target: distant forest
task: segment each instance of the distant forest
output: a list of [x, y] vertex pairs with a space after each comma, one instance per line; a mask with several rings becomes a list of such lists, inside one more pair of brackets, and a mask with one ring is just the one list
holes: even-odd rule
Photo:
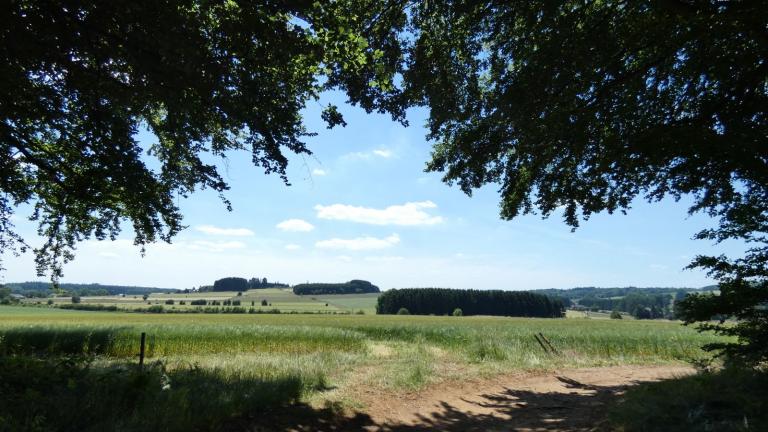
[[711, 291], [718, 290], [717, 285], [698, 288], [689, 288], [653, 287], [647, 288], [632, 287], [612, 288], [581, 287], [569, 289], [555, 289], [535, 290], [534, 292], [540, 293], [555, 297], [561, 298], [567, 307], [592, 311], [616, 311], [628, 313], [639, 319], [667, 318], [672, 319], [676, 318], [674, 305], [690, 293]]
[[252, 289], [277, 288], [286, 288], [290, 285], [278, 282], [269, 282], [267, 278], [255, 278], [247, 279], [240, 277], [227, 277], [216, 280], [213, 285], [201, 286], [198, 290], [202, 292], [213, 291], [236, 291], [240, 292]]
[[[96, 283], [87, 284], [67, 283], [63, 283], [59, 285], [60, 293], [69, 295], [88, 296], [115, 295], [123, 294], [128, 295], [141, 295], [155, 293], [165, 293], [179, 291], [174, 289], [151, 287], [124, 286], [116, 285], [104, 285]], [[26, 297], [46, 297], [54, 293], [51, 282], [21, 282], [17, 283], [8, 283], [4, 285], [11, 289], [11, 293], [24, 295]]]
[[352, 280], [344, 283], [310, 283], [298, 284], [293, 287], [294, 294], [301, 295], [339, 294], [380, 293], [379, 287], [365, 280]]
[[453, 314], [456, 309], [461, 309], [461, 315], [484, 315], [555, 318], [564, 317], [565, 307], [561, 299], [542, 294], [520, 291], [457, 289], [437, 288], [407, 288], [389, 290], [379, 296], [376, 308], [378, 314], [392, 314], [403, 313], [401, 309], [410, 314], [421, 315], [444, 315]]

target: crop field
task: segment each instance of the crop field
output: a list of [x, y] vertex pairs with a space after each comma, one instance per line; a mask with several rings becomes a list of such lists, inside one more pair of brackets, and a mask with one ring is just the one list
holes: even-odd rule
[[[19, 354], [94, 354], [101, 362], [134, 361], [139, 349], [139, 334], [145, 331], [148, 336], [147, 359], [162, 361], [170, 368], [189, 364], [255, 376], [293, 376], [305, 383], [306, 397], [317, 400], [328, 399], [347, 403], [360, 385], [395, 391], [415, 390], [439, 381], [464, 379], [518, 370], [544, 370], [562, 367], [583, 367], [635, 364], [682, 363], [702, 356], [701, 344], [718, 340], [713, 336], [700, 334], [675, 322], [572, 319], [531, 319], [525, 318], [347, 315], [301, 315], [151, 314], [69, 311], [52, 308], [20, 307], [2, 307], [0, 313], [0, 352]], [[546, 352], [533, 337], [540, 332], [550, 341], [556, 352]], [[329, 392], [315, 391], [322, 382], [336, 388]]]
[[[78, 311], [61, 309], [44, 305], [0, 306], [0, 382], [10, 383], [12, 391], [0, 396], [0, 404], [14, 414], [15, 427], [25, 430], [49, 414], [67, 429], [100, 431], [121, 422], [121, 430], [230, 430], [229, 422], [241, 415], [258, 417], [267, 407], [303, 406], [312, 413], [357, 411], [382, 398], [394, 400], [437, 386], [460, 385], [468, 380], [483, 380], [522, 372], [541, 374], [564, 368], [640, 365], [682, 365], [705, 356], [700, 346], [720, 339], [670, 321], [593, 319], [581, 317], [558, 319], [389, 315], [359, 314], [192, 314]], [[334, 301], [322, 296], [300, 302], [279, 292], [268, 294], [276, 304], [320, 305], [348, 310], [371, 307], [371, 298], [351, 295]], [[137, 368], [141, 332], [147, 335], [145, 369]], [[546, 349], [535, 338], [536, 333], [546, 337], [553, 349]], [[134, 399], [115, 399], [111, 394], [134, 394]], [[81, 415], [68, 418], [73, 411]]]

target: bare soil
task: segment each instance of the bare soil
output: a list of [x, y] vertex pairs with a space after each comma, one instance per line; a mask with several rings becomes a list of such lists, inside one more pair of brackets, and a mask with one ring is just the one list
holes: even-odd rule
[[628, 387], [637, 383], [672, 378], [694, 373], [694, 368], [683, 366], [620, 366], [600, 368], [566, 369], [539, 374], [521, 373], [500, 376], [492, 379], [440, 384], [413, 394], [383, 394], [379, 392], [360, 392], [360, 403], [367, 408], [360, 412], [341, 414], [331, 409], [316, 410], [307, 406], [291, 407], [268, 425], [251, 426], [246, 430], [337, 431], [425, 431], [430, 430], [453, 431], [597, 431], [610, 430], [606, 423], [607, 407], [618, 399]]

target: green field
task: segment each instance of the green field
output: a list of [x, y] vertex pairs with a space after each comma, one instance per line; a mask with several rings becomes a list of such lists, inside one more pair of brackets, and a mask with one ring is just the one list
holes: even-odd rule
[[[107, 306], [114, 306], [124, 309], [146, 308], [152, 305], [161, 305], [168, 311], [192, 311], [199, 307], [188, 304], [193, 300], [198, 300], [202, 299], [210, 301], [240, 300], [242, 307], [265, 311], [277, 309], [283, 312], [312, 313], [357, 313], [362, 312], [374, 315], [376, 300], [379, 294], [356, 294], [303, 296], [295, 295], [290, 288], [269, 288], [251, 290], [244, 292], [239, 297], [236, 292], [168, 293], [152, 293], [145, 302], [141, 296], [104, 296], [82, 297], [81, 304], [97, 304]], [[54, 297], [53, 301], [54, 305], [71, 304], [71, 297]], [[48, 299], [25, 299], [26, 304], [46, 303]], [[174, 300], [174, 305], [165, 305], [166, 300]], [[267, 300], [268, 306], [262, 306], [261, 300]], [[182, 306], [181, 301], [187, 303]]]
[[[224, 418], [278, 404], [302, 402], [310, 406], [361, 409], [360, 391], [398, 394], [418, 390], [435, 383], [464, 380], [527, 370], [550, 370], [566, 367], [594, 367], [625, 364], [659, 364], [682, 363], [705, 356], [699, 347], [718, 339], [674, 322], [572, 318], [558, 319], [381, 315], [277, 314], [156, 314], [125, 312], [89, 312], [30, 306], [0, 306], [0, 358], [4, 363], [0, 378], [18, 382], [18, 392], [5, 404], [18, 400], [20, 411], [52, 403], [51, 398], [63, 399], [61, 413], [74, 409], [66, 407], [91, 403], [93, 412], [120, 412], [126, 405], [109, 406], [68, 396], [47, 395], [44, 390], [58, 381], [64, 395], [72, 382], [82, 382], [84, 396], [135, 385], [136, 378], [124, 371], [136, 364], [141, 332], [147, 332], [147, 361], [150, 367], [140, 380], [171, 389], [165, 392], [143, 391], [140, 407], [129, 404], [136, 414], [126, 419], [131, 428], [164, 428], [168, 430], [207, 429], [200, 424], [218, 424]], [[308, 308], [340, 308], [370, 310], [373, 296], [319, 296], [314, 299], [295, 298], [278, 291], [257, 293], [276, 304]], [[149, 413], [159, 409], [179, 411], [171, 426], [145, 422]], [[62, 366], [61, 357], [67, 358], [87, 356], [90, 366], [61, 370]], [[538, 332], [546, 336], [558, 352], [545, 352], [533, 336]], [[189, 392], [216, 392], [215, 400], [203, 399], [189, 401]], [[26, 387], [40, 388], [42, 393], [29, 393]], [[242, 299], [259, 298], [248, 292]], [[23, 414], [34, 420], [38, 412]]]
[[[211, 314], [151, 314], [66, 311], [53, 308], [21, 307], [2, 307], [0, 311], [1, 348], [6, 351], [28, 349], [51, 352], [63, 349], [57, 345], [68, 338], [88, 338], [95, 345], [99, 335], [105, 341], [101, 345], [82, 348], [68, 341], [70, 351], [85, 350], [112, 360], [132, 358], [138, 351], [139, 333], [146, 332], [150, 339], [149, 356], [172, 363], [178, 360], [241, 369], [246, 362], [250, 371], [261, 374], [264, 370], [301, 369], [309, 363], [311, 372], [325, 375], [329, 379], [343, 381], [356, 373], [352, 366], [374, 365], [385, 386], [415, 388], [432, 381], [453, 378], [450, 368], [440, 368], [444, 364], [462, 365], [461, 376], [493, 373], [513, 369], [543, 369], [567, 366], [589, 366], [683, 362], [702, 356], [700, 345], [717, 340], [713, 336], [700, 334], [678, 323], [657, 321], [582, 319], [539, 319], [492, 317], [442, 317], [420, 316], [247, 314], [239, 315]], [[545, 353], [532, 336], [536, 332], [544, 333], [561, 355], [552, 355]]]

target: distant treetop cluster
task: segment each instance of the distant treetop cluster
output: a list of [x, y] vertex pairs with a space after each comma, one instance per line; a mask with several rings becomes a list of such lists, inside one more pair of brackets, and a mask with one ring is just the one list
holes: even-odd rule
[[201, 286], [198, 290], [203, 292], [210, 291], [246, 291], [250, 289], [279, 288], [286, 288], [290, 285], [278, 282], [269, 282], [267, 278], [255, 278], [247, 279], [240, 277], [225, 277], [215, 281], [213, 285]]
[[293, 287], [294, 294], [300, 295], [337, 294], [350, 294], [373, 293], [380, 293], [379, 287], [365, 280], [352, 280], [344, 283], [310, 283], [298, 284]]

